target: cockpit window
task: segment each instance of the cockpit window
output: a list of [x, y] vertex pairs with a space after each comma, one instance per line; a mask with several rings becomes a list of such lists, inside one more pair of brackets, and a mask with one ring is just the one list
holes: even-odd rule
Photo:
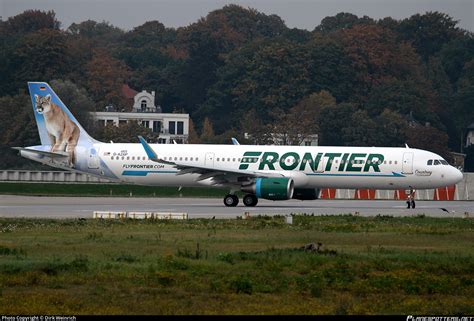
[[440, 165], [441, 164], [439, 160], [434, 160], [434, 165]]
[[427, 165], [432, 165], [433, 161], [434, 160], [428, 160], [427, 163]]
[[444, 160], [440, 160], [441, 164], [445, 165], [449, 165], [449, 163], [448, 162]]

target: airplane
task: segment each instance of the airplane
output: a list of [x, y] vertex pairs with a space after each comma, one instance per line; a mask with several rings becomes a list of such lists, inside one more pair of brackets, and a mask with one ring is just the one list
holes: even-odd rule
[[[21, 156], [56, 168], [83, 173], [121, 183], [130, 183], [153, 186], [207, 186], [228, 189], [223, 201], [226, 207], [238, 206], [239, 200], [236, 192], [241, 191], [246, 193], [242, 200], [245, 206], [256, 206], [260, 198], [271, 200], [316, 200], [321, 188], [374, 189], [394, 190], [399, 189], [431, 189], [456, 184], [464, 177], [459, 170], [449, 164], [440, 156], [429, 151], [411, 148], [385, 147], [304, 146], [241, 145], [234, 139], [232, 145], [191, 144], [149, 144], [143, 137], [139, 137], [140, 143], [105, 143], [97, 141], [88, 134], [48, 84], [44, 82], [27, 82], [42, 145], [23, 147], [15, 147]], [[414, 199], [408, 199], [408, 207], [416, 208]]]

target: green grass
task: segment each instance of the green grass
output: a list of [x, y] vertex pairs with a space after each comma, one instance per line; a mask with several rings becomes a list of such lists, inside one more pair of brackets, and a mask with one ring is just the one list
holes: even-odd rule
[[86, 184], [36, 183], [18, 183], [0, 182], [0, 194], [21, 195], [76, 196], [129, 196], [132, 192], [132, 196], [149, 197], [221, 197], [225, 194], [224, 190], [220, 189], [201, 187], [184, 187], [180, 190], [176, 187], [159, 187], [132, 185], [112, 184], [94, 184], [90, 183]]
[[[473, 314], [474, 272], [474, 219], [381, 216], [371, 218], [347, 216], [295, 216], [293, 225], [286, 225], [283, 217], [255, 217], [248, 220], [221, 220], [199, 219], [184, 221], [140, 221], [13, 219], [0, 218], [0, 314], [415, 314]], [[317, 250], [306, 251], [300, 247], [310, 243], [320, 243]]]

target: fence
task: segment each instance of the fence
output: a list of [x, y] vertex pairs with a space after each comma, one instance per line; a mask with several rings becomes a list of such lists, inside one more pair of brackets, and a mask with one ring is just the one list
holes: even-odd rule
[[[4, 170], [0, 172], [0, 181], [23, 182], [42, 182], [65, 183], [111, 183], [109, 180], [75, 172], [57, 171], [37, 171], [15, 170]], [[426, 190], [417, 190], [414, 197], [418, 200], [470, 200], [474, 199], [474, 173], [464, 173], [464, 177], [462, 181], [456, 185], [436, 189]], [[351, 189], [336, 189], [324, 188], [320, 190], [319, 197], [323, 199], [405, 199], [406, 195], [404, 190], [384, 190], [362, 189], [357, 190]]]
[[44, 182], [67, 183], [112, 183], [109, 180], [88, 175], [76, 172], [58, 171], [39, 171], [17, 170], [2, 170], [0, 173], [0, 181], [10, 181], [33, 182]]

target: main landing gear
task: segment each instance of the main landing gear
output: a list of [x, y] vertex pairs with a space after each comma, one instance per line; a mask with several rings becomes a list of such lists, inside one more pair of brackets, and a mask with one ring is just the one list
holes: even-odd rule
[[416, 206], [416, 205], [414, 200], [408, 200], [406, 201], [407, 205], [407, 209], [413, 208], [414, 210]]
[[[224, 201], [225, 206], [230, 207], [234, 207], [238, 205], [239, 201], [239, 200], [237, 196], [233, 194], [229, 194], [225, 196], [223, 201]], [[243, 198], [243, 202], [245, 206], [251, 207], [256, 206], [258, 202], [258, 198], [253, 194], [246, 194]]]

